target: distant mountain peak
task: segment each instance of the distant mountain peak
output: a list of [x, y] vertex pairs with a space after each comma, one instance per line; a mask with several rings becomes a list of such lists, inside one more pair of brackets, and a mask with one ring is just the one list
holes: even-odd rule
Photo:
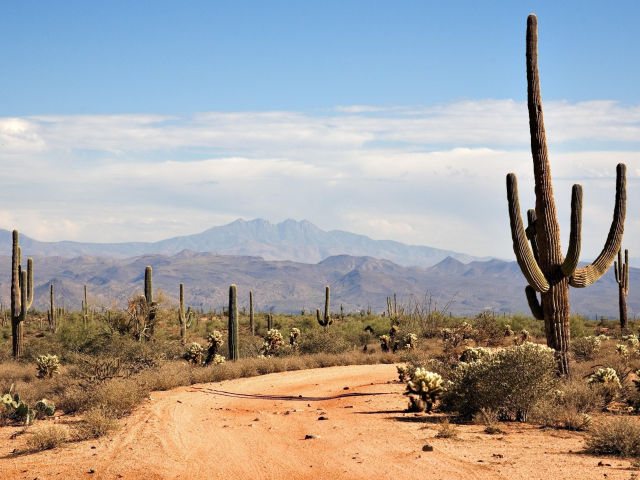
[[[266, 260], [285, 260], [315, 264], [331, 256], [346, 255], [387, 260], [399, 265], [431, 267], [449, 256], [466, 263], [476, 260], [488, 260], [461, 253], [424, 246], [411, 245], [389, 240], [374, 240], [366, 236], [341, 230], [324, 231], [308, 220], [287, 219], [277, 224], [258, 218], [247, 220], [239, 218], [228, 224], [211, 228], [197, 234], [175, 237], [157, 242], [97, 243], [69, 242], [40, 242], [21, 234], [21, 245], [25, 255], [33, 255], [72, 257], [83, 255], [120, 259], [149, 254], [175, 255], [180, 253], [184, 256], [193, 254], [189, 252], [216, 252], [221, 255], [261, 256]], [[0, 254], [11, 254], [11, 232], [0, 229]]]

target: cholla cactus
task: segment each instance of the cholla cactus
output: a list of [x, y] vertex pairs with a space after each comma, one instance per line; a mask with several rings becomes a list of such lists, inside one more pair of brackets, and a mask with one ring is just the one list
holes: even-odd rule
[[514, 333], [510, 326], [511, 325], [506, 325], [504, 336], [505, 334], [505, 338], [506, 337], [514, 336]]
[[271, 356], [275, 354], [277, 350], [284, 346], [284, 341], [282, 336], [277, 329], [272, 329], [267, 332], [267, 336], [266, 340], [263, 344], [260, 352], [262, 356]]
[[52, 378], [54, 374], [59, 374], [60, 363], [57, 355], [41, 355], [36, 359], [38, 372], [38, 378]]
[[218, 354], [216, 354], [211, 361], [210, 364], [217, 365], [219, 365], [225, 363], [226, 360], [225, 357]]
[[298, 339], [301, 333], [299, 329], [294, 327], [295, 328], [291, 328], [290, 333], [290, 339], [289, 337], [290, 342], [290, 346], [293, 348], [297, 348], [298, 346]]
[[224, 362], [224, 357], [218, 354], [221, 347], [224, 343], [222, 334], [218, 331], [214, 331], [207, 336], [208, 347], [207, 352], [207, 357], [204, 365], [208, 365], [212, 364], [216, 365]]
[[193, 342], [186, 350], [185, 354], [185, 358], [191, 363], [195, 365], [200, 365], [202, 362], [202, 358], [204, 351], [203, 347], [197, 342]]
[[615, 390], [621, 388], [620, 382], [616, 372], [614, 369], [609, 367], [605, 369], [601, 368], [596, 372], [592, 374], [588, 381], [589, 384], [601, 384], [608, 389]]
[[387, 335], [383, 335], [379, 337], [381, 342], [381, 349], [384, 353], [389, 352], [392, 348], [392, 339]]
[[601, 334], [596, 337], [601, 341], [603, 341], [610, 340], [610, 336], [604, 335], [605, 334]]
[[481, 347], [466, 347], [460, 358], [461, 363], [462, 361], [467, 363], [475, 361], [480, 361], [485, 358], [491, 355], [491, 350], [487, 348]]
[[525, 343], [529, 341], [530, 335], [528, 331], [523, 329], [519, 334], [519, 335], [514, 338], [514, 344], [517, 346], [523, 345]]
[[209, 345], [209, 349], [213, 355], [218, 354], [219, 350], [224, 343], [222, 334], [219, 331], [215, 330], [207, 336], [207, 341]]
[[457, 360], [459, 354], [459, 348], [466, 344], [467, 340], [472, 338], [473, 334], [473, 327], [465, 321], [461, 324], [452, 328], [446, 328], [441, 331], [443, 343], [443, 352], [448, 358]]
[[441, 376], [436, 373], [428, 371], [423, 368], [418, 368], [411, 374], [411, 379], [407, 384], [407, 395], [418, 395], [426, 404], [426, 408], [427, 412], [430, 412], [437, 396], [443, 392], [443, 381]]
[[616, 350], [619, 355], [626, 361], [629, 357], [629, 352], [627, 346], [623, 344], [617, 344], [616, 346]]
[[405, 335], [404, 339], [405, 349], [415, 349], [417, 346], [418, 338], [416, 334], [410, 333], [406, 335]]
[[411, 377], [411, 367], [407, 365], [403, 366], [396, 366], [400, 382], [405, 382], [407, 378]]

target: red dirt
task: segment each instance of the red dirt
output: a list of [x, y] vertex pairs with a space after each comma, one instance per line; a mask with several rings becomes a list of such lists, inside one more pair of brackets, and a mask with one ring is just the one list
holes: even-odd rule
[[[109, 437], [65, 446], [54, 450], [16, 457], [10, 455], [11, 451], [24, 445], [26, 435], [9, 441], [4, 434], [10, 429], [0, 429], [0, 479], [146, 479], [388, 479], [416, 478], [461, 480], [468, 479], [630, 479], [629, 461], [579, 454], [583, 444], [582, 434], [560, 431], [545, 431], [530, 425], [509, 424], [505, 435], [486, 435], [481, 426], [467, 425], [459, 427], [459, 439], [438, 439], [434, 416], [402, 413], [408, 401], [402, 394], [403, 386], [393, 381], [396, 376], [394, 365], [338, 367], [282, 373], [152, 393], [150, 401], [123, 422], [123, 428]], [[434, 452], [421, 451], [424, 444], [433, 445]], [[320, 435], [314, 439], [305, 439], [305, 435]], [[599, 462], [611, 465], [598, 467]]]

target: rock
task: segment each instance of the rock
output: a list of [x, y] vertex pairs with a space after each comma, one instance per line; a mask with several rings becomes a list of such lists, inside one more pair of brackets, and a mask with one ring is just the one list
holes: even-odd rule
[[349, 387], [344, 387], [343, 390], [349, 390]]
[[322, 438], [320, 437], [322, 436], [318, 435], [307, 434], [306, 436], [305, 434], [305, 439], [317, 439]]
[[433, 451], [434, 449], [434, 447], [430, 445], [425, 445], [422, 447], [422, 451], [429, 452]]
[[329, 418], [325, 416], [321, 416], [317, 419], [320, 420], [328, 420]]

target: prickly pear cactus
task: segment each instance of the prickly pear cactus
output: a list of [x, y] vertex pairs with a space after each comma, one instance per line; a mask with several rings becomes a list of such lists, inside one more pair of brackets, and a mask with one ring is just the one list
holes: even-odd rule
[[43, 418], [46, 416], [53, 416], [55, 412], [55, 403], [51, 402], [46, 399], [41, 399], [35, 406], [36, 418]]

